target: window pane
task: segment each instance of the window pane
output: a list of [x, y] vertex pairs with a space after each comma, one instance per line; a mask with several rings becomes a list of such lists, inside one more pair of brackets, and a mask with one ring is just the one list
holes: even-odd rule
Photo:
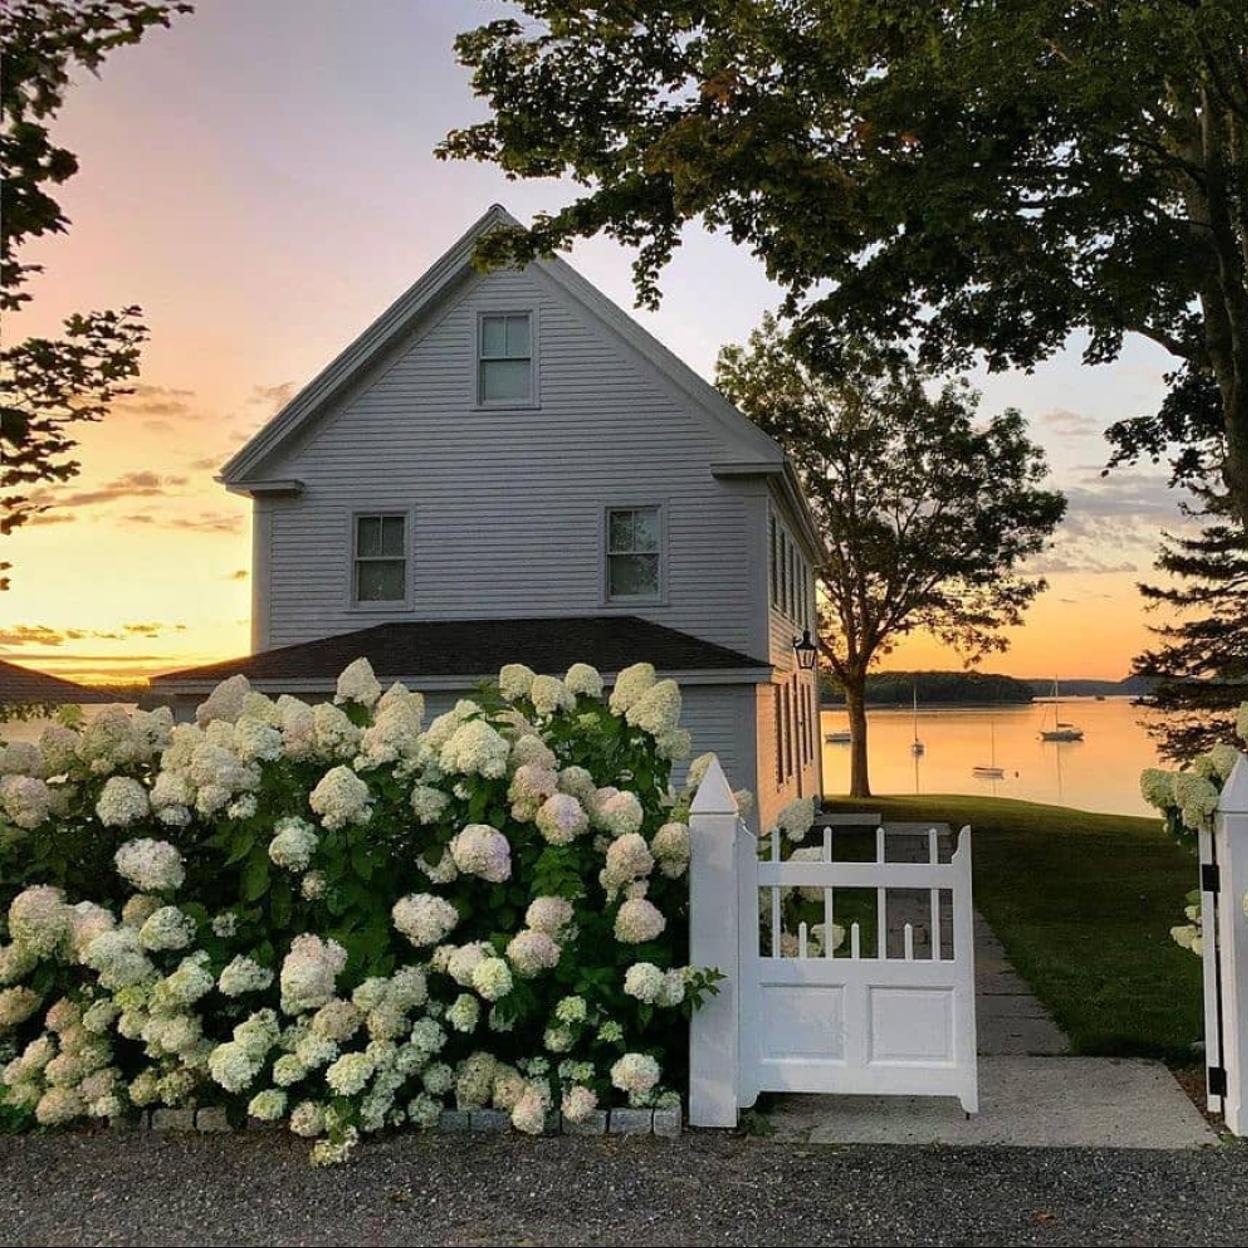
[[405, 565], [403, 560], [371, 560], [357, 563], [357, 598], [359, 602], [402, 601], [405, 595]]
[[506, 355], [506, 318], [501, 316], [484, 316], [481, 323], [482, 338], [481, 353], [483, 357], [501, 357]]
[[357, 517], [357, 533], [356, 554], [360, 556], [375, 556], [381, 554], [381, 519], [377, 517]]
[[659, 521], [657, 509], [643, 509], [634, 513], [635, 518], [634, 551], [653, 553], [659, 551]]
[[387, 516], [382, 519], [381, 542], [380, 555], [403, 556], [405, 552], [404, 537], [405, 521], [402, 516]]
[[500, 401], [530, 401], [531, 363], [527, 360], [483, 360], [481, 364], [481, 398], [483, 402]]
[[633, 548], [634, 522], [634, 512], [630, 510], [614, 510], [609, 513], [608, 549], [613, 552], [630, 552]]
[[528, 315], [512, 316], [506, 318], [506, 356], [513, 358], [529, 358], [531, 354], [530, 347], [530, 324]]
[[659, 568], [657, 555], [612, 555], [609, 560], [609, 593], [611, 597], [654, 597], [659, 593]]

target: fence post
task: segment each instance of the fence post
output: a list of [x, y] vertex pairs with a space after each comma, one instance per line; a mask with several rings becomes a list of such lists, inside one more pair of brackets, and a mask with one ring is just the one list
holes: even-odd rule
[[1214, 834], [1219, 877], [1217, 934], [1220, 968], [1223, 1023], [1222, 1056], [1226, 1085], [1222, 1106], [1228, 1129], [1236, 1135], [1248, 1134], [1248, 952], [1248, 921], [1243, 902], [1248, 889], [1248, 756], [1240, 755], [1221, 793]]
[[739, 1099], [739, 911], [737, 868], [737, 839], [740, 834], [738, 806], [718, 759], [712, 761], [692, 802], [690, 817], [690, 963], [695, 966], [716, 968], [726, 977], [718, 984], [719, 992], [693, 1013], [690, 1029], [690, 1125], [702, 1127], [736, 1127]]
[[1218, 892], [1214, 884], [1217, 868], [1213, 830], [1201, 830], [1198, 835], [1200, 874], [1200, 901], [1202, 944], [1202, 970], [1206, 1080], [1206, 1102], [1209, 1113], [1222, 1113], [1222, 1080], [1225, 1076], [1222, 1046], [1222, 1013], [1220, 973], [1220, 956], [1217, 934]]

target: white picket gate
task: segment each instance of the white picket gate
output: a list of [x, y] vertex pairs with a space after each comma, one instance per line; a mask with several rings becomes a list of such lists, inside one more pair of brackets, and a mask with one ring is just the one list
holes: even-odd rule
[[[876, 862], [834, 861], [835, 826], [822, 828], [822, 860], [782, 861], [779, 835], [762, 848], [741, 819], [723, 771], [714, 763], [703, 780], [691, 811], [691, 962], [718, 967], [725, 976], [720, 993], [695, 1014], [691, 1029], [691, 1124], [730, 1127], [763, 1091], [957, 1096], [968, 1113], [978, 1110], [970, 831], [962, 829], [951, 861], [939, 862], [937, 831], [925, 829], [927, 861], [887, 862], [888, 827], [876, 828]], [[867, 934], [847, 903], [843, 947], [820, 947], [803, 922], [795, 933], [782, 931], [782, 891], [795, 888], [821, 892], [824, 934], [832, 931], [847, 890], [872, 899], [872, 931]], [[925, 893], [926, 949], [917, 948], [915, 922], [889, 925], [890, 892], [905, 890], [908, 902]]]

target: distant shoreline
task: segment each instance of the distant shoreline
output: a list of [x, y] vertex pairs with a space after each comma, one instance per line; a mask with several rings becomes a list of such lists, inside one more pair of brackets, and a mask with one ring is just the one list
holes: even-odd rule
[[[950, 701], [921, 703], [919, 707], [920, 714], [927, 711], [978, 710], [1011, 710], [1050, 705], [1055, 701], [1050, 697], [1037, 697], [1027, 702], [1019, 701]], [[1064, 704], [1107, 702], [1135, 702], [1139, 695], [1129, 694], [1102, 695], [1087, 695], [1064, 697], [1057, 700]], [[911, 716], [914, 712], [913, 707], [904, 703], [868, 701], [865, 708], [869, 711], [894, 711]], [[822, 701], [819, 708], [821, 712], [848, 712], [845, 702]]]

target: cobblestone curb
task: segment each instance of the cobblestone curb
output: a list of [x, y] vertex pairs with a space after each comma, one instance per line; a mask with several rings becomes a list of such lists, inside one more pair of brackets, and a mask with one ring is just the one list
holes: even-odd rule
[[[679, 1108], [650, 1110], [619, 1108], [608, 1111], [596, 1111], [584, 1122], [574, 1123], [557, 1114], [549, 1115], [546, 1135], [653, 1135], [665, 1138], [678, 1138], [682, 1131], [682, 1114]], [[142, 1112], [136, 1117], [110, 1119], [109, 1126], [118, 1131], [150, 1130], [160, 1132], [188, 1132], [217, 1133], [232, 1130], [224, 1109], [219, 1106], [196, 1109], [175, 1109], [163, 1108]], [[447, 1110], [442, 1113], [436, 1130], [449, 1134], [501, 1134], [513, 1131], [508, 1114], [492, 1110]], [[249, 1120], [247, 1128], [278, 1129], [278, 1125]]]

